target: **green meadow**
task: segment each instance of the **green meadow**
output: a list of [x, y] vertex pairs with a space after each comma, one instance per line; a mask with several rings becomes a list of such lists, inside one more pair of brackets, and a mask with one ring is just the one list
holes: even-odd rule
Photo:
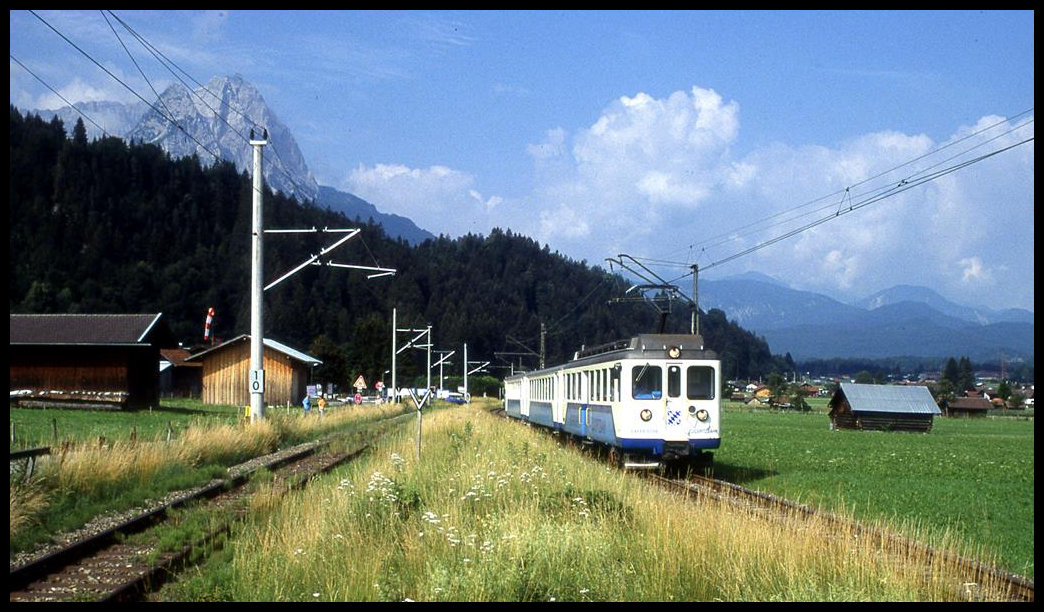
[[937, 418], [928, 434], [893, 432], [830, 430], [826, 412], [801, 413], [751, 409], [731, 403], [723, 414], [723, 442], [715, 457], [715, 474], [748, 487], [835, 512], [843, 512], [864, 520], [883, 520], [911, 531], [944, 532], [981, 548], [1008, 571], [1034, 578], [1034, 424], [1032, 418]]

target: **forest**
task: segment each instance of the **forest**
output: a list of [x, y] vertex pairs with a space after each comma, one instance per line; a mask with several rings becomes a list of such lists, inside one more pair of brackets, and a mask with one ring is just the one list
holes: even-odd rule
[[[214, 307], [213, 333], [218, 342], [250, 331], [251, 178], [226, 161], [207, 166], [194, 157], [175, 159], [156, 146], [107, 137], [89, 141], [81, 120], [68, 138], [61, 120], [46, 121], [11, 106], [9, 307], [11, 313], [162, 313], [185, 348], [201, 348], [206, 312]], [[325, 261], [396, 269], [395, 276], [368, 279], [365, 272], [322, 265], [309, 266], [265, 292], [264, 335], [323, 359], [319, 378], [346, 385], [360, 373], [372, 381], [390, 367], [392, 311], [396, 312], [398, 329], [430, 327], [435, 349], [456, 351], [454, 373], [461, 368], [462, 344], [467, 343], [469, 360], [490, 361], [491, 375], [501, 377], [511, 369], [534, 368], [543, 335], [547, 365], [567, 360], [578, 348], [657, 331], [660, 314], [646, 303], [611, 303], [632, 284], [620, 275], [563, 256], [530, 238], [497, 228], [488, 235], [440, 236], [415, 246], [388, 237], [371, 219], [350, 219], [308, 201], [301, 202], [264, 189], [265, 229], [360, 228], [362, 232], [324, 257]], [[718, 352], [729, 378], [759, 378], [796, 369], [791, 358], [772, 355], [766, 341], [728, 321], [721, 310], [701, 313], [700, 326], [707, 347]], [[266, 284], [285, 274], [344, 234], [318, 233], [264, 235], [264, 276]], [[423, 375], [426, 357], [419, 350], [401, 354], [398, 368], [403, 375]], [[666, 332], [688, 333], [691, 311], [678, 303], [667, 319]]]

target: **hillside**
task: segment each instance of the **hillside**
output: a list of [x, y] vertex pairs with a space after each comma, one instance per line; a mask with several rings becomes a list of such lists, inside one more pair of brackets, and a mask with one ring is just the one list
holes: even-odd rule
[[[63, 123], [25, 116], [11, 107], [9, 308], [11, 312], [163, 312], [176, 336], [189, 346], [201, 342], [206, 309], [215, 308], [214, 335], [226, 339], [249, 330], [249, 261], [252, 194], [249, 177], [227, 161], [204, 167], [193, 157], [174, 159], [156, 145], [130, 143], [114, 137], [89, 141], [81, 123], [67, 139]], [[547, 363], [563, 360], [584, 343], [591, 346], [655, 328], [655, 312], [640, 304], [608, 305], [628, 287], [622, 278], [568, 259], [528, 238], [497, 229], [487, 236], [429, 239], [417, 245], [388, 237], [378, 224], [363, 221], [361, 233], [329, 256], [330, 261], [395, 268], [395, 277], [368, 280], [361, 273], [323, 266], [310, 266], [266, 293], [265, 335], [314, 354], [373, 380], [387, 368], [392, 308], [396, 309], [400, 328], [431, 326], [435, 346], [457, 348], [467, 341], [470, 357], [509, 366], [495, 354], [539, 347], [541, 323], [546, 326]], [[771, 355], [767, 344], [713, 310], [705, 315], [703, 329], [708, 346], [721, 352], [731, 375], [757, 377], [790, 367]], [[354, 219], [311, 202], [302, 203], [265, 189], [265, 226], [291, 228], [354, 226]], [[278, 234], [265, 237], [264, 277], [270, 281], [289, 271], [332, 241], [316, 234]], [[423, 354], [401, 355], [400, 367], [423, 372]], [[688, 320], [680, 316], [671, 329], [688, 330]]]

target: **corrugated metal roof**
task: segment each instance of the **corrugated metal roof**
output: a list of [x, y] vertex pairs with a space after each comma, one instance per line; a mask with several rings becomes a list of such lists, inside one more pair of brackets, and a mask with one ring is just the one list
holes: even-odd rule
[[882, 412], [897, 413], [942, 414], [929, 390], [922, 386], [877, 385], [869, 384], [841, 383], [840, 390], [848, 401], [853, 412]]
[[[309, 365], [321, 365], [323, 361], [269, 338], [263, 338], [263, 344], [267, 347], [280, 352], [292, 358]], [[185, 360], [190, 362], [198, 361], [205, 355], [214, 351], [219, 350], [238, 342], [249, 341], [250, 337], [248, 334], [243, 334], [217, 346], [192, 355]]]
[[162, 313], [154, 314], [10, 314], [10, 344], [72, 345], [77, 344], [104, 345], [149, 344], [155, 339], [160, 346], [176, 345], [168, 328], [161, 323]]
[[263, 338], [264, 345], [284, 353], [291, 357], [308, 364], [313, 365], [321, 365], [322, 361], [318, 359], [273, 340], [269, 338]]

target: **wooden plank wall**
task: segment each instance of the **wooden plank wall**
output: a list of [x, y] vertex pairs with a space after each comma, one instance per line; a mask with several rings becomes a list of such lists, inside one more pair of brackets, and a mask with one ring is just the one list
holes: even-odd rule
[[[203, 361], [202, 399], [204, 403], [245, 406], [250, 403], [249, 390], [250, 342], [243, 342], [206, 356]], [[265, 404], [272, 406], [285, 406], [288, 402], [292, 405], [298, 403], [304, 393], [304, 385], [308, 378], [308, 367], [277, 351], [265, 347], [263, 354], [263, 365], [265, 372]]]

